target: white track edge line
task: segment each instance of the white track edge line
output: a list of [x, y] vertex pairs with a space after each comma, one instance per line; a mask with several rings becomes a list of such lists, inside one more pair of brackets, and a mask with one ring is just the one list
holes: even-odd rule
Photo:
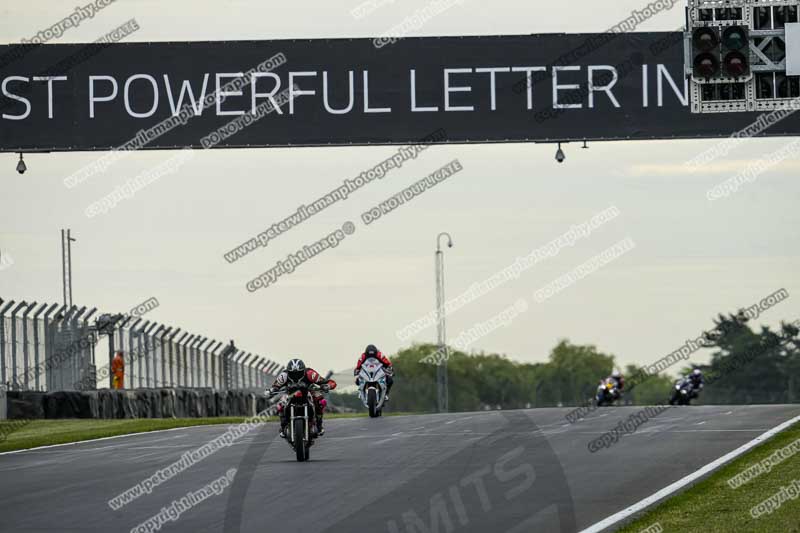
[[196, 428], [206, 428], [216, 426], [237, 425], [235, 424], [203, 424], [201, 425], [195, 425], [158, 430], [138, 432], [98, 438], [51, 445], [47, 445], [24, 449], [0, 452], [0, 456], [8, 455], [53, 448], [89, 443], [129, 437], [148, 435], [159, 433]]
[[721, 457], [692, 473], [631, 506], [598, 522], [587, 528], [578, 533], [598, 533], [641, 511], [667, 497], [701, 477], [729, 462], [761, 443], [769, 439], [778, 433], [800, 421], [800, 415], [781, 424], [759, 436], [749, 442]]

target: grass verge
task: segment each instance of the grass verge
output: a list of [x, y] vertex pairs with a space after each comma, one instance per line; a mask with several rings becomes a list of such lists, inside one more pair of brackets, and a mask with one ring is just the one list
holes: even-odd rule
[[121, 435], [201, 425], [242, 423], [245, 417], [221, 417], [215, 418], [168, 419], [122, 419], [116, 420], [74, 419], [35, 420], [28, 421], [10, 420], [0, 421], [0, 435], [7, 433], [6, 438], [0, 441], [0, 452], [11, 451], [42, 446], [67, 443]]
[[[235, 424], [244, 422], [248, 417], [217, 417], [211, 418], [165, 419], [117, 419], [111, 420], [77, 419], [27, 420], [0, 420], [0, 452], [20, 450], [49, 445], [77, 442], [99, 438], [169, 429], [205, 425]], [[341, 414], [326, 414], [325, 419], [366, 417], [367, 413]], [[410, 413], [384, 413], [388, 416], [406, 415]]]
[[638, 533], [651, 527], [650, 531], [662, 530], [666, 532], [673, 531], [715, 533], [741, 532], [756, 533], [800, 533], [800, 502], [794, 489], [795, 499], [788, 497], [769, 513], [754, 518], [750, 511], [769, 498], [779, 494], [795, 482], [800, 486], [800, 452], [773, 466], [770, 471], [761, 474], [735, 489], [728, 485], [728, 480], [750, 467], [769, 457], [776, 452], [800, 439], [800, 423], [780, 433], [765, 443], [757, 447], [684, 492], [664, 502], [620, 530], [619, 533]]

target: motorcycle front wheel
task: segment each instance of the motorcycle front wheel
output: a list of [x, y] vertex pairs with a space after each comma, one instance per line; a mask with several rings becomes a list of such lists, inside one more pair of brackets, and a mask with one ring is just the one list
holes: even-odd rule
[[374, 389], [370, 389], [367, 394], [368, 396], [368, 400], [369, 416], [373, 418], [378, 416], [377, 405], [377, 393]]
[[294, 442], [294, 446], [296, 453], [297, 462], [302, 462], [308, 460], [308, 447], [307, 447], [304, 439], [305, 431], [305, 421], [302, 419], [295, 419], [293, 423], [295, 441]]

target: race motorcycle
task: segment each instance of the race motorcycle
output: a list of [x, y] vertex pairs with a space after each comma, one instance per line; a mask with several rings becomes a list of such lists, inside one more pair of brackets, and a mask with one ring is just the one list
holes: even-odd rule
[[619, 393], [616, 382], [611, 378], [607, 378], [600, 383], [597, 390], [596, 398], [595, 398], [597, 407], [605, 405], [612, 405], [619, 397]]
[[317, 438], [317, 430], [316, 413], [311, 392], [325, 389], [315, 384], [307, 385], [303, 383], [294, 383], [284, 390], [288, 396], [287, 410], [289, 423], [286, 432], [286, 440], [290, 447], [295, 451], [297, 462], [309, 461], [310, 457], [309, 450]]
[[691, 401], [696, 395], [694, 391], [694, 386], [690, 380], [684, 378], [679, 380], [675, 383], [669, 403], [671, 405], [691, 405]]
[[359, 373], [357, 379], [359, 390], [359, 396], [364, 405], [369, 409], [369, 416], [374, 418], [381, 416], [385, 400], [387, 386], [386, 381], [386, 372], [382, 364], [375, 358], [370, 357], [366, 359], [362, 365]]

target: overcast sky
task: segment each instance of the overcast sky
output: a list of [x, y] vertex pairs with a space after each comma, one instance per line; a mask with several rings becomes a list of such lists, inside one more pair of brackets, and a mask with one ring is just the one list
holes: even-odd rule
[[[85, 209], [120, 184], [174, 155], [165, 151], [134, 154], [105, 173], [68, 190], [62, 179], [98, 157], [90, 152], [26, 156], [29, 172], [17, 175], [15, 154], [0, 155], [0, 253], [14, 262], [0, 269], [0, 298], [54, 303], [61, 300], [60, 228], [71, 228], [77, 240], [73, 248], [75, 303], [119, 313], [153, 296], [162, 304], [147, 317], [221, 340], [235, 339], [239, 347], [279, 360], [298, 355], [320, 370], [351, 367], [365, 345], [373, 342], [390, 355], [404, 345], [395, 332], [434, 308], [434, 239], [441, 230], [451, 232], [456, 245], [446, 252], [446, 292], [453, 297], [606, 208], [616, 206], [621, 214], [589, 236], [448, 317], [450, 339], [525, 298], [530, 307], [508, 325], [476, 341], [470, 348], [503, 353], [518, 361], [543, 362], [561, 337], [615, 354], [621, 364], [653, 362], [710, 327], [715, 314], [751, 305], [782, 287], [793, 296], [756, 320], [767, 325], [800, 318], [800, 224], [798, 164], [794, 158], [777, 165], [729, 197], [710, 203], [705, 192], [754, 160], [785, 145], [787, 140], [749, 140], [726, 162], [701, 173], [686, 172], [680, 165], [716, 141], [593, 143], [588, 151], [566, 145], [567, 162], [556, 164], [553, 145], [434, 146], [384, 180], [375, 182], [237, 263], [228, 265], [221, 254], [395, 152], [394, 147], [262, 149], [200, 151], [174, 174], [165, 176], [102, 216], [86, 218]], [[358, 20], [350, 14], [360, 1], [274, 1], [120, 0], [55, 42], [89, 42], [133, 17], [140, 27], [127, 41], [235, 40], [285, 38], [368, 37], [379, 35], [429, 3], [425, 0], [393, 1]], [[578, 0], [554, 2], [464, 0], [411, 35], [479, 35], [605, 31], [646, 2]], [[456, 157], [464, 171], [368, 227], [359, 223], [355, 234], [265, 290], [249, 294], [243, 285], [294, 251], [328, 233]], [[11, 43], [30, 36], [73, 10], [73, 4], [48, 0], [3, 3], [0, 12], [0, 42]], [[636, 244], [631, 251], [542, 303], [534, 301], [534, 292], [627, 236]], [[685, 20], [679, 6], [646, 22], [639, 30], [675, 30]], [[418, 341], [435, 341], [436, 328], [428, 328], [414, 337]]]

